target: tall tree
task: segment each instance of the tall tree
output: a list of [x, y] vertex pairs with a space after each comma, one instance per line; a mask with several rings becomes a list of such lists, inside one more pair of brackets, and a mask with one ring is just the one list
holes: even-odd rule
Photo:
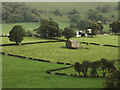
[[112, 32], [114, 32], [116, 34], [120, 32], [120, 21], [114, 21], [109, 25], [110, 27], [111, 29], [112, 27]]
[[9, 40], [15, 42], [16, 42], [16, 44], [22, 43], [20, 42], [22, 41], [24, 36], [25, 36], [26, 32], [25, 34], [25, 29], [22, 29], [24, 28], [20, 25], [16, 25], [16, 27], [15, 25], [9, 33]]
[[106, 80], [103, 84], [105, 89], [106, 88], [115, 88], [113, 89], [117, 88], [116, 89], [120, 88], [120, 70], [112, 70], [111, 72], [110, 70], [108, 77], [106, 77]]
[[59, 37], [61, 36], [61, 31], [59, 27], [58, 23], [52, 20], [47, 19], [43, 19], [45, 20], [42, 20], [41, 25], [38, 30], [38, 32], [42, 37], [46, 38]]
[[75, 31], [69, 27], [65, 27], [64, 30], [63, 35], [64, 33], [65, 38], [68, 40], [76, 35]]

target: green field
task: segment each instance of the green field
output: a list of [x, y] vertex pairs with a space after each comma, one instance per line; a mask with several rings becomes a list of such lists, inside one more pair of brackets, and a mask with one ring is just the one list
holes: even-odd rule
[[[42, 59], [49, 60], [54, 62], [58, 61], [74, 63], [75, 62], [82, 62], [84, 60], [94, 61], [99, 60], [102, 58], [105, 58], [109, 60], [116, 59], [118, 59], [118, 48], [112, 47], [99, 46], [93, 45], [82, 45], [80, 46], [84, 48], [78, 49], [71, 49], [65, 48], [65, 42], [52, 42], [50, 43], [45, 43], [35, 44], [31, 44], [19, 46], [8, 46], [2, 47], [2, 51], [6, 53], [8, 53], [18, 55], [29, 57], [39, 58]], [[93, 40], [89, 41], [91, 40], [88, 40], [92, 38], [75, 38], [81, 41], [86, 41], [83, 39], [87, 39], [86, 40], [91, 42], [96, 41], [98, 43], [102, 44], [106, 44], [107, 41], [108, 41], [107, 45], [108, 44], [112, 44], [115, 42], [109, 42], [108, 40], [107, 38], [103, 40], [103, 42], [102, 43], [102, 38], [105, 38], [105, 36], [100, 36], [92, 39], [94, 40], [92, 41]], [[112, 38], [117, 39], [117, 37], [115, 36], [109, 36], [109, 40], [111, 41], [114, 39]], [[29, 38], [30, 39], [26, 39], [28, 40], [26, 41], [33, 40]], [[117, 40], [115, 44], [116, 46], [117, 42]], [[83, 40], [80, 40], [78, 39], [82, 39]], [[39, 38], [35, 39], [38, 40], [38, 39]], [[33, 39], [34, 41], [36, 40], [34, 39]], [[97, 41], [99, 40], [100, 42]], [[87, 48], [89, 49], [84, 49]], [[43, 40], [44, 42], [44, 39]]]
[[80, 42], [88, 42], [91, 43], [89, 42], [93, 43], [97, 43], [102, 45], [106, 44], [113, 45], [118, 45], [118, 36], [116, 35], [105, 35], [101, 36], [94, 36], [94, 38], [83, 37], [75, 38], [70, 38], [74, 40], [78, 40]]
[[[6, 46], [0, 47], [0, 50], [5, 53], [10, 54], [18, 55], [22, 56], [35, 58], [38, 59], [49, 60], [55, 63], [48, 63], [35, 61], [4, 55], [2, 55], [2, 87], [5, 88], [102, 88], [103, 86], [103, 82], [106, 80], [102, 78], [88, 78], [64, 76], [54, 75], [50, 74], [46, 74], [47, 69], [48, 70], [55, 69], [67, 66], [65, 65], [54, 64], [58, 61], [61, 62], [74, 64], [76, 62], [82, 63], [82, 61], [87, 60], [91, 62], [99, 60], [101, 60], [101, 58], [104, 58], [108, 60], [117, 60], [118, 58], [118, 48], [116, 47], [111, 47], [101, 46], [105, 44], [114, 45], [118, 45], [118, 36], [112, 35], [107, 35], [105, 36], [94, 36], [94, 38], [83, 37], [77, 38], [71, 38], [71, 39], [80, 41], [78, 42], [83, 42], [96, 43], [101, 44], [100, 46], [94, 45], [88, 45], [82, 44], [80, 45], [81, 49], [71, 49], [65, 48], [65, 42], [57, 42], [41, 43], [22, 45], [10, 46]], [[114, 20], [118, 19], [118, 13], [115, 9], [118, 4], [117, 2], [64, 2], [58, 2], [60, 3], [54, 2], [53, 3], [47, 2], [48, 3], [42, 2], [33, 2], [31, 3], [25, 3], [26, 5], [31, 7], [32, 8], [36, 8], [43, 11], [43, 13], [40, 13], [40, 18], [51, 18], [57, 22], [58, 24], [59, 22], [59, 26], [62, 30], [65, 27], [70, 25], [70, 20], [67, 13], [74, 9], [78, 11], [80, 16], [80, 20], [88, 20], [88, 16], [87, 12], [91, 9], [95, 11], [96, 11], [96, 7], [99, 5], [101, 6], [109, 4], [112, 8], [112, 11], [105, 13], [98, 12], [101, 14], [105, 17], [109, 19], [111, 19], [111, 15], [115, 15]], [[21, 25], [23, 26], [25, 30], [31, 29], [33, 30], [39, 27], [40, 26], [40, 22], [20, 22], [22, 23], [17, 23], [1, 24], [2, 26], [2, 32], [0, 32], [0, 34], [8, 34], [12, 27], [16, 25]], [[24, 37], [24, 39], [21, 43], [37, 42], [52, 41], [56, 41], [53, 39], [45, 39], [37, 37]], [[1, 39], [2, 41], [0, 44], [5, 44], [16, 43], [14, 42], [10, 42], [8, 38], [6, 37], [0, 37], [0, 41]], [[69, 69], [62, 70], [57, 72], [67, 73], [70, 74], [70, 73], [74, 74], [76, 73], [74, 69], [73, 68], [69, 68]], [[56, 10], [57, 8], [62, 14], [62, 16], [55, 16], [52, 12]], [[104, 32], [109, 31], [109, 23], [104, 25], [104, 29], [103, 30]], [[63, 37], [62, 37], [58, 39], [63, 39], [67, 40]], [[45, 13], [46, 10], [46, 15]]]
[[[53, 39], [45, 39], [37, 37], [24, 37], [24, 41], [23, 39], [22, 43], [37, 42], [50, 41], [57, 41]], [[2, 42], [0, 44], [7, 44], [14, 43], [16, 42], [11, 42], [8, 37], [0, 37], [0, 38]]]
[[2, 71], [3, 69], [2, 73], [3, 77], [1, 78], [3, 79], [2, 83], [2, 87], [5, 88], [98, 88], [102, 87], [102, 82], [103, 84], [104, 79], [98, 78], [81, 78], [75, 77], [59, 76], [47, 74], [46, 73], [45, 74], [46, 70], [54, 69], [62, 67], [64, 67], [64, 65], [61, 65], [48, 63], [33, 61], [24, 59], [16, 58], [8, 56], [4, 56], [3, 54], [2, 59], [2, 66], [3, 64]]
[[[3, 75], [3, 88], [22, 88], [20, 87], [27, 88], [98, 88], [102, 87], [102, 83], [104, 82], [104, 79], [98, 78], [81, 78], [75, 77], [59, 76], [46, 74], [45, 72], [48, 70], [64, 67], [66, 66], [64, 65], [60, 65], [56, 64], [48, 63], [33, 61], [25, 59], [16, 58], [9, 56], [2, 55]], [[42, 59], [49, 60], [52, 62], [56, 62], [59, 61], [67, 63], [68, 62], [74, 64], [72, 63], [78, 62], [82, 63], [82, 61], [87, 60], [91, 61], [92, 62], [98, 60], [102, 59], [100, 58], [105, 58], [108, 60], [113, 60], [118, 59], [118, 48], [114, 47], [110, 47], [91, 45], [81, 45], [81, 47], [85, 47], [85, 48], [77, 49], [69, 49], [65, 48], [65, 42], [53, 42], [49, 43], [45, 43], [33, 44], [14, 46], [8, 46], [0, 47], [1, 48], [3, 52], [11, 54], [19, 55], [27, 57], [38, 58]], [[76, 39], [80, 42], [83, 41], [90, 42], [94, 42], [102, 44], [110, 44], [117, 45], [117, 41], [118, 37], [116, 36], [111, 36], [113, 35], [109, 36], [97, 36], [93, 38], [81, 37], [83, 38], [70, 38], [72, 39]], [[24, 37], [26, 38], [22, 41], [25, 42], [30, 42], [47, 41], [51, 41], [50, 39], [46, 39], [35, 37]], [[73, 68], [69, 68], [71, 69], [67, 69], [59, 71], [58, 72], [66, 73], [70, 74], [71, 73], [75, 74], [76, 73]], [[1, 37], [3, 45], [4, 44], [9, 44], [10, 42], [8, 38], [6, 37]], [[63, 37], [60, 39], [64, 39]], [[84, 49], [86, 48], [90, 48], [88, 49]]]

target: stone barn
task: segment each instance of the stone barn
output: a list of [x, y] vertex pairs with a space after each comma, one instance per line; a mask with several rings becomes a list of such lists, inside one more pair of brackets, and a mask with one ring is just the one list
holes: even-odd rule
[[76, 40], [67, 40], [66, 43], [66, 47], [69, 48], [79, 48], [79, 42]]

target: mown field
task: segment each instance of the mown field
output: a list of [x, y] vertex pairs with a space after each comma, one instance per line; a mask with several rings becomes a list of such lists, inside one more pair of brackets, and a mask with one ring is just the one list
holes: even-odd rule
[[73, 77], [53, 75], [47, 74], [45, 73], [47, 69], [48, 70], [63, 67], [66, 65], [61, 65], [48, 63], [33, 61], [25, 59], [16, 58], [8, 56], [3, 55], [2, 58], [2, 76], [3, 74], [2, 81], [2, 87], [5, 88], [101, 88], [104, 81], [104, 79], [98, 78], [83, 78]]

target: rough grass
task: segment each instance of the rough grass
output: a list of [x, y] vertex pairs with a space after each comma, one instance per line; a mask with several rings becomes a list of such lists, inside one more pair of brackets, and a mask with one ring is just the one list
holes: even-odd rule
[[2, 87], [5, 88], [99, 88], [103, 87], [102, 84], [104, 80], [105, 79], [97, 78], [79, 78], [75, 77], [59, 76], [47, 74], [46, 73], [45, 74], [46, 70], [53, 69], [57, 68], [64, 67], [64, 65], [61, 65], [48, 63], [33, 61], [24, 59], [16, 58], [8, 56], [4, 56], [3, 54], [2, 59], [2, 76]]

